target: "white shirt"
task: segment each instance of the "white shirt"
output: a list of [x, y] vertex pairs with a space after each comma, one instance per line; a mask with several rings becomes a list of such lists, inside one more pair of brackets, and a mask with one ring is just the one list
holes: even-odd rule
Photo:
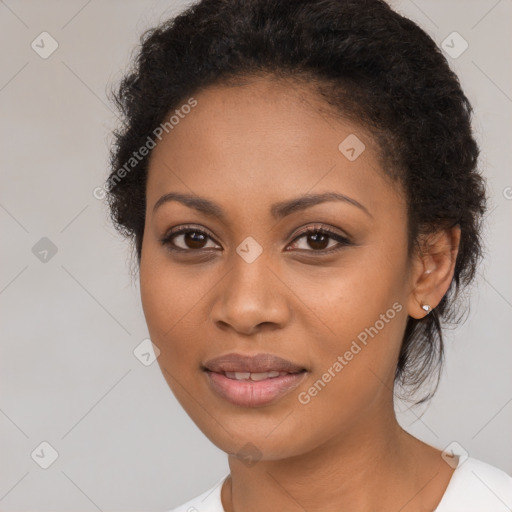
[[[512, 512], [512, 477], [503, 471], [482, 461], [469, 457], [465, 459], [460, 458], [458, 465], [453, 473], [446, 490], [440, 502], [434, 512]], [[230, 474], [226, 475], [213, 486], [201, 494], [169, 512], [225, 512], [221, 502], [221, 494], [222, 484]]]

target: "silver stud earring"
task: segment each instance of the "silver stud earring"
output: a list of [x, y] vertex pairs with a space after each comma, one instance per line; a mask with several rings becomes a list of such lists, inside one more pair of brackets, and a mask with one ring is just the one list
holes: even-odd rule
[[427, 313], [427, 316], [431, 311], [432, 309], [430, 305], [426, 304], [421, 306], [423, 310]]

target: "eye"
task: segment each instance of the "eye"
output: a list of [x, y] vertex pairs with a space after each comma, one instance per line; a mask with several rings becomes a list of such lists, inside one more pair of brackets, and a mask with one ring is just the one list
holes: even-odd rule
[[[351, 244], [350, 240], [346, 237], [338, 233], [320, 226], [314, 226], [304, 231], [297, 236], [292, 244], [296, 246], [298, 240], [304, 239], [306, 247], [298, 248], [307, 252], [313, 252], [326, 254], [335, 252]], [[307, 244], [312, 250], [307, 248]], [[334, 242], [333, 244], [329, 245], [330, 242]]]
[[[213, 238], [208, 232], [193, 226], [182, 226], [178, 229], [172, 230], [159, 240], [163, 245], [167, 246], [170, 250], [180, 252], [190, 252], [204, 250], [218, 249], [221, 247], [215, 244], [209, 246], [207, 245], [209, 238], [213, 243]], [[346, 246], [351, 245], [350, 239], [338, 233], [320, 226], [313, 226], [308, 229], [303, 231], [297, 236], [289, 247], [297, 248], [297, 241], [304, 239], [312, 250], [307, 247], [299, 248], [299, 250], [307, 252], [314, 252], [324, 254], [332, 253]], [[334, 242], [333, 244], [329, 245], [330, 242]]]
[[212, 238], [209, 233], [191, 226], [182, 226], [181, 229], [172, 230], [163, 237], [160, 241], [164, 246], [168, 246], [170, 250], [188, 252], [192, 250], [210, 249], [215, 248], [217, 246], [209, 247], [206, 244], [207, 240]]

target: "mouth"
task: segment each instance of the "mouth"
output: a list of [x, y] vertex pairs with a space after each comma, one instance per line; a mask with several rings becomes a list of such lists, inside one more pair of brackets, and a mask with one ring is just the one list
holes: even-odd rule
[[242, 407], [261, 407], [275, 402], [301, 384], [309, 370], [300, 365], [271, 354], [257, 354], [253, 356], [247, 356], [239, 354], [228, 354], [206, 362], [202, 368], [207, 376], [209, 385], [216, 395], [230, 403]]
[[303, 370], [300, 372], [270, 371], [266, 372], [222, 372], [226, 377], [230, 379], [242, 381], [252, 381], [256, 382], [268, 379], [271, 379], [288, 375], [300, 373], [307, 370]]
[[[203, 369], [219, 373], [243, 374], [244, 373], [256, 374], [261, 373], [297, 373], [306, 369], [301, 365], [269, 353], [260, 353], [253, 355], [246, 355], [234, 353], [230, 353], [210, 360], [203, 364]], [[272, 375], [276, 377], [279, 375]]]

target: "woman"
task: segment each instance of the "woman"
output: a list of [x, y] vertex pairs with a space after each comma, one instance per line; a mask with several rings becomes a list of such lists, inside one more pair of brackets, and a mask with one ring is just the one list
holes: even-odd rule
[[498, 512], [512, 508], [512, 477], [484, 462], [433, 447], [406, 433], [396, 421], [393, 404], [395, 389], [414, 397], [424, 383], [434, 390], [442, 360], [442, 322], [457, 310], [457, 292], [472, 281], [481, 252], [480, 225], [485, 208], [485, 189], [477, 165], [479, 150], [471, 131], [471, 106], [438, 47], [424, 31], [380, 0], [204, 0], [146, 34], [134, 70], [124, 79], [115, 97], [127, 123], [116, 134], [107, 189], [113, 219], [119, 230], [133, 239], [139, 267], [142, 304], [161, 370], [180, 404], [209, 439], [228, 454], [230, 472], [218, 484], [174, 511], [226, 512], [271, 511]]

